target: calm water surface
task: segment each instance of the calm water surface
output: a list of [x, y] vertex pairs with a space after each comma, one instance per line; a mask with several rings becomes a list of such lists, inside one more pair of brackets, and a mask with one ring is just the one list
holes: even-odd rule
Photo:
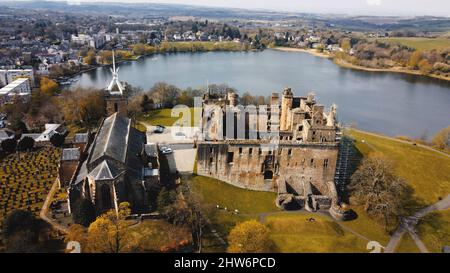
[[[238, 89], [241, 94], [247, 90], [255, 95], [269, 95], [273, 92], [281, 92], [286, 85], [292, 88], [295, 95], [305, 95], [310, 92], [314, 92], [319, 102], [328, 108], [334, 101], [338, 106], [338, 118], [342, 123], [356, 123], [359, 128], [391, 135], [408, 135], [416, 137], [426, 134], [429, 138], [440, 129], [450, 125], [450, 83], [418, 76], [393, 73], [368, 72], [345, 69], [336, 65], [330, 60], [316, 57], [306, 53], [268, 50], [261, 52], [221, 52], [173, 54], [145, 58], [135, 62], [120, 64], [119, 79], [147, 90], [157, 82], [164, 81], [183, 88], [205, 86], [207, 80], [211, 83], [225, 83]], [[80, 75], [75, 85], [87, 87], [105, 88], [111, 78], [109, 68], [100, 68]]]

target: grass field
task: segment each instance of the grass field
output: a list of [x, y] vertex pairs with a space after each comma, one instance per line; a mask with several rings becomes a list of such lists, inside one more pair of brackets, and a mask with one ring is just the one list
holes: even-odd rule
[[440, 38], [424, 38], [408, 37], [404, 37], [406, 38], [400, 37], [402, 38], [389, 38], [377, 39], [377, 40], [385, 42], [394, 43], [398, 43], [419, 50], [430, 50], [437, 49], [450, 48], [450, 39]]
[[420, 253], [420, 251], [415, 243], [409, 233], [405, 233], [402, 237], [402, 238], [399, 244], [395, 250], [396, 253]]
[[134, 232], [138, 238], [141, 238], [140, 251], [152, 251], [150, 252], [162, 250], [167, 247], [172, 248], [176, 248], [179, 244], [183, 242], [187, 242], [191, 240], [191, 234], [187, 228], [180, 227], [172, 225], [162, 220], [158, 220], [154, 221], [145, 221], [141, 223], [136, 226], [131, 228], [132, 236]]
[[[407, 181], [407, 182], [414, 190], [414, 196], [425, 205], [430, 205], [439, 201], [439, 197], [444, 197], [450, 194], [450, 158], [432, 151], [410, 144], [399, 142], [351, 130], [345, 133], [357, 140], [356, 146], [363, 155], [369, 154], [370, 152], [377, 151], [381, 152], [393, 161], [395, 165], [395, 170], [398, 175]], [[362, 140], [366, 141], [363, 144]]]
[[445, 211], [433, 212], [420, 220], [418, 226], [417, 225], [418, 234], [422, 241], [430, 252], [441, 253], [444, 246], [450, 246], [450, 210]]
[[[271, 232], [271, 238], [274, 242], [278, 252], [289, 253], [322, 253], [367, 252], [366, 247], [367, 242], [344, 230], [336, 223], [323, 216], [316, 214], [287, 214], [268, 216], [266, 222]], [[316, 220], [313, 222], [309, 222], [308, 219], [312, 217]]]
[[[179, 117], [172, 117], [172, 109], [160, 109], [156, 110], [152, 110], [147, 114], [138, 118], [139, 121], [155, 126], [156, 125], [171, 126], [177, 121], [182, 118], [182, 117], [181, 113]], [[191, 123], [187, 125], [190, 126], [194, 125], [194, 108], [190, 108], [191, 114], [191, 118], [190, 116]]]
[[369, 217], [363, 209], [362, 207], [358, 207], [352, 206], [351, 208], [357, 213], [358, 217], [357, 219], [351, 221], [347, 221], [340, 223], [343, 225], [353, 230], [366, 237], [370, 240], [376, 241], [385, 246], [389, 240], [389, 235], [382, 225], [377, 222]]
[[[200, 176], [194, 176], [189, 182], [191, 189], [202, 196], [204, 202], [214, 206], [218, 204], [221, 208], [227, 207], [228, 211], [221, 209], [211, 220], [213, 228], [225, 239], [232, 228], [238, 223], [252, 219], [259, 220], [261, 215], [268, 212], [276, 214], [266, 215], [265, 222], [271, 230], [271, 236], [276, 246], [276, 251], [283, 252], [366, 252], [365, 247], [367, 242], [344, 230], [337, 224], [327, 217], [312, 213], [303, 212], [291, 214], [282, 212], [275, 206], [274, 201], [276, 197], [275, 193], [251, 191], [238, 188], [214, 179]], [[214, 246], [216, 242], [209, 236], [205, 242], [206, 250], [211, 252], [218, 251], [224, 251], [226, 249]], [[317, 222], [309, 222], [306, 220], [313, 217]], [[234, 209], [238, 209], [240, 213], [236, 214], [231, 213]], [[361, 219], [360, 222], [365, 221], [365, 219]], [[369, 222], [367, 226], [372, 225]]]
[[227, 209], [234, 211], [236, 208], [242, 214], [252, 214], [277, 211], [279, 210], [275, 205], [276, 193], [270, 192], [260, 192], [247, 190], [232, 186], [226, 183], [211, 178], [200, 176], [194, 176], [190, 181], [190, 185], [194, 192], [200, 193], [204, 201], [213, 205], [218, 205], [221, 207], [227, 207]]

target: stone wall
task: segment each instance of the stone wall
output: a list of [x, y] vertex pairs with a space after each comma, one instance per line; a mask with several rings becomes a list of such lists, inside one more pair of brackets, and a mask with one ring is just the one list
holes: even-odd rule
[[254, 190], [278, 192], [278, 184], [288, 181], [290, 185], [286, 188], [294, 189], [300, 196], [305, 182], [310, 182], [312, 186], [312, 193], [322, 195], [334, 194], [327, 184], [334, 181], [335, 172], [338, 149], [338, 145], [290, 144], [281, 144], [274, 150], [266, 149], [257, 144], [239, 143], [224, 142], [205, 142], [198, 144], [198, 161], [197, 170], [198, 174], [218, 179], [239, 187]]

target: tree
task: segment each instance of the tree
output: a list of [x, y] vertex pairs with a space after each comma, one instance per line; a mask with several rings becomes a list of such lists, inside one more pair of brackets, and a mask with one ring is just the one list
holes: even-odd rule
[[428, 62], [428, 60], [424, 59], [422, 59], [418, 64], [419, 70], [420, 70], [422, 74], [427, 75], [431, 73], [433, 69], [433, 65]]
[[35, 144], [35, 140], [33, 138], [26, 136], [21, 139], [18, 144], [18, 147], [17, 147], [19, 151], [29, 151], [33, 149]]
[[418, 50], [416, 51], [414, 51], [411, 55], [408, 62], [408, 66], [413, 69], [417, 69], [420, 61], [422, 60], [423, 56], [423, 52]]
[[152, 109], [154, 104], [153, 99], [150, 99], [148, 95], [146, 94], [145, 93], [142, 97], [142, 100], [140, 105], [142, 109], [142, 112], [146, 113]]
[[450, 151], [450, 126], [441, 130], [433, 137], [432, 141], [433, 145], [439, 149], [446, 150]]
[[83, 62], [88, 65], [95, 65], [96, 63], [96, 58], [95, 51], [91, 50], [89, 50], [86, 56], [86, 57], [83, 58]]
[[72, 224], [69, 228], [64, 240], [66, 244], [72, 241], [78, 242], [79, 243], [81, 248], [81, 252], [87, 252], [88, 248], [87, 243], [87, 228], [84, 226], [77, 224]]
[[39, 249], [39, 236], [42, 231], [46, 228], [46, 224], [41, 220], [36, 218], [31, 212], [23, 210], [15, 210], [8, 215], [4, 221], [3, 237], [6, 244], [7, 252], [37, 252]]
[[159, 82], [154, 85], [151, 89], [149, 95], [153, 98], [158, 102], [163, 104], [165, 108], [166, 107], [172, 107], [172, 106], [177, 104], [177, 100], [179, 96], [180, 92], [179, 88], [173, 85], [168, 84], [164, 82]]
[[136, 243], [130, 231], [130, 223], [126, 219], [130, 214], [131, 212], [129, 203], [120, 203], [118, 212], [111, 210], [100, 216], [89, 226], [88, 231], [87, 244], [90, 252], [99, 253], [117, 253], [129, 251], [136, 247]]
[[1, 142], [1, 146], [2, 150], [6, 152], [7, 153], [13, 153], [15, 150], [17, 146], [17, 141], [14, 139], [6, 139]]
[[132, 51], [134, 55], [143, 55], [147, 52], [146, 51], [145, 45], [140, 43], [141, 44], [136, 44], [132, 46]]
[[396, 226], [398, 218], [405, 212], [405, 203], [408, 190], [404, 181], [393, 173], [394, 168], [392, 162], [385, 158], [384, 154], [378, 153], [374, 153], [363, 160], [360, 166], [351, 178], [349, 186], [350, 193], [355, 199], [356, 203], [362, 204], [369, 216], [381, 222], [387, 230]]
[[72, 217], [75, 223], [81, 225], [85, 227], [88, 227], [91, 223], [95, 221], [96, 217], [96, 213], [95, 208], [91, 201], [87, 199], [83, 198], [76, 201], [73, 207]]
[[227, 251], [231, 253], [265, 253], [270, 252], [273, 246], [273, 242], [269, 239], [270, 232], [268, 228], [264, 225], [260, 223], [255, 220], [251, 220], [239, 224], [234, 227], [230, 232], [228, 237], [228, 241], [229, 245]]
[[53, 146], [56, 147], [62, 147], [65, 141], [65, 136], [58, 133], [54, 133], [50, 138], [50, 141]]
[[40, 90], [45, 94], [51, 96], [55, 94], [59, 89], [59, 85], [54, 81], [46, 77], [42, 77], [40, 81]]

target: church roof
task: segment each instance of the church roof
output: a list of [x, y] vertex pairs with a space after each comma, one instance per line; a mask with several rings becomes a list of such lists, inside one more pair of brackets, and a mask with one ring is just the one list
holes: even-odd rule
[[94, 178], [94, 180], [106, 180], [113, 179], [119, 175], [121, 171], [114, 167], [114, 165], [110, 163], [109, 164], [107, 160], [104, 160], [93, 170], [88, 174]]
[[116, 113], [109, 117], [104, 120], [103, 124], [98, 133], [95, 141], [94, 146], [89, 162], [93, 162], [103, 156], [107, 156], [120, 162], [124, 163], [126, 162], [127, 150], [129, 143], [129, 133], [131, 125], [131, 120], [127, 118], [120, 116]]

